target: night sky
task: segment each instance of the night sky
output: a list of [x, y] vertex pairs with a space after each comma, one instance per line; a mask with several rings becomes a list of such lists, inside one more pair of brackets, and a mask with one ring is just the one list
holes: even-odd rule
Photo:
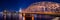
[[0, 11], [5, 10], [5, 9], [8, 10], [14, 10], [18, 11], [20, 8], [25, 9], [26, 8], [31, 4], [37, 2], [44, 1], [48, 1], [60, 3], [60, 1], [58, 0], [0, 0]]

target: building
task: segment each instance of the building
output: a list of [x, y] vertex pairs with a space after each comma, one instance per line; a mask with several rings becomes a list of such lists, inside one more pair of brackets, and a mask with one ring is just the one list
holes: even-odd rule
[[12, 11], [6, 10], [3, 11], [3, 16], [4, 20], [19, 20], [19, 13], [15, 11], [10, 10]]

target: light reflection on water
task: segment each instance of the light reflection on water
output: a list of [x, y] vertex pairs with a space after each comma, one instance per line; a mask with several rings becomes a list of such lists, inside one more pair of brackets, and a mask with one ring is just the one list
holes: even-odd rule
[[36, 19], [34, 20], [50, 20], [54, 18], [53, 16], [43, 15], [39, 15], [38, 17], [36, 13], [34, 18]]

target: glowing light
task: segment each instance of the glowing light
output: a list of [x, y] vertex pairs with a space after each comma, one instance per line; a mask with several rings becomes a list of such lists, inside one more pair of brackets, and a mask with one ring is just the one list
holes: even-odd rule
[[20, 8], [19, 12], [22, 12], [22, 9]]
[[[56, 8], [60, 7], [59, 4], [60, 6], [60, 4], [53, 2], [40, 2], [38, 3], [34, 3], [30, 5], [32, 6], [30, 6], [26, 9], [28, 12], [32, 11], [30, 12], [35, 12], [36, 11], [41, 12], [41, 11], [45, 12], [45, 10], [50, 11], [51, 11], [52, 8], [54, 12], [54, 8], [56, 11]], [[46, 10], [46, 8], [47, 8], [47, 9]]]

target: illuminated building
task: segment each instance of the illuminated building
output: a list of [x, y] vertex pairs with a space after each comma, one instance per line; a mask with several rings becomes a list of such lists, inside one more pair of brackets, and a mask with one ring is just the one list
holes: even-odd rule
[[19, 20], [19, 13], [15, 11], [10, 10], [12, 11], [4, 10], [3, 12], [3, 16], [4, 20]]

